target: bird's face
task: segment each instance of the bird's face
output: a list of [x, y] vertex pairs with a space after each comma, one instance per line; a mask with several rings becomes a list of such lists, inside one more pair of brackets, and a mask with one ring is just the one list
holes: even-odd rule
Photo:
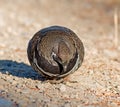
[[60, 69], [61, 74], [62, 72], [66, 72], [68, 64], [73, 55], [71, 52], [70, 47], [67, 45], [68, 44], [63, 41], [59, 41], [58, 44], [55, 44], [52, 50], [52, 56], [54, 61], [57, 62], [58, 65]]

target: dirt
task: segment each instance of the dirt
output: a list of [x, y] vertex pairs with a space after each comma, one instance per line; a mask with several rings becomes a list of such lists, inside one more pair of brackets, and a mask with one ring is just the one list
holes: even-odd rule
[[[118, 39], [118, 43], [115, 47], [115, 37], [114, 30], [115, 32], [114, 21], [114, 11], [117, 7], [118, 16], [120, 21], [120, 1], [118, 0], [73, 0], [35, 0], [31, 0], [27, 1], [23, 0], [0, 0], [0, 107], [64, 107], [120, 107], [120, 35], [119, 35]], [[83, 42], [85, 49], [85, 56], [84, 61], [82, 65], [76, 72], [69, 76], [70, 80], [64, 83], [54, 84], [49, 82], [45, 82], [43, 77], [33, 70], [29, 63], [27, 56], [27, 46], [29, 41], [36, 32], [45, 27], [51, 26], [54, 25], [58, 25], [67, 27], [73, 30]], [[120, 33], [120, 28], [119, 26], [118, 32]], [[69, 81], [76, 81], [74, 82], [75, 83]], [[120, 22], [118, 25], [120, 26]]]

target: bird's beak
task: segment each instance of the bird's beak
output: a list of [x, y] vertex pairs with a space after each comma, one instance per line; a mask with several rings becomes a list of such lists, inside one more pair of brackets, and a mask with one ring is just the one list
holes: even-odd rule
[[67, 69], [67, 65], [63, 65], [63, 70], [65, 73]]

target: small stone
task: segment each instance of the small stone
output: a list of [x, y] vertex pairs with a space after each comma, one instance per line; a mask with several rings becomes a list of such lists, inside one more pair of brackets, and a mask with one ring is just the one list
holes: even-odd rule
[[8, 76], [10, 74], [7, 70], [6, 73]]
[[66, 90], [66, 86], [65, 85], [61, 85], [59, 89], [60, 89], [61, 92], [65, 92]]
[[90, 70], [89, 73], [91, 75], [95, 72], [92, 70]]
[[120, 91], [120, 86], [117, 86], [119, 91]]

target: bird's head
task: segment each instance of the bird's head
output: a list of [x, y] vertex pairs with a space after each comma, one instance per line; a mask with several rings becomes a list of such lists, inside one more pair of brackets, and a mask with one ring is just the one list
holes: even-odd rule
[[64, 41], [59, 41], [61, 42], [57, 42], [59, 43], [54, 45], [56, 46], [54, 46], [52, 52], [52, 56], [54, 61], [57, 62], [58, 65], [60, 69], [60, 73], [66, 72], [68, 64], [73, 55], [71, 52], [69, 45]]

